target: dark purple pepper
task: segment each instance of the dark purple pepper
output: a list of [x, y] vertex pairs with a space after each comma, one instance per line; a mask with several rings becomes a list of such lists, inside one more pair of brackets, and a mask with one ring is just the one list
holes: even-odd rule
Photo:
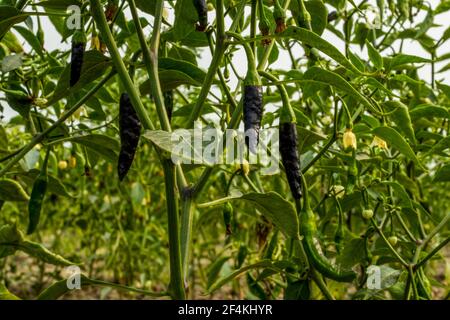
[[118, 171], [119, 179], [121, 182], [128, 172], [132, 164], [139, 141], [141, 132], [141, 123], [127, 93], [123, 93], [120, 98], [119, 123], [121, 147], [118, 162]]
[[244, 88], [243, 113], [244, 121], [245, 138], [246, 144], [250, 151], [254, 153], [256, 152], [256, 147], [259, 141], [259, 133], [261, 125], [261, 120], [262, 116], [263, 100], [262, 90], [261, 86], [255, 85], [245, 85]]
[[280, 140], [279, 149], [282, 161], [285, 171], [290, 189], [294, 199], [300, 199], [302, 195], [301, 180], [301, 176], [300, 163], [297, 150], [297, 136], [296, 123], [280, 123]]
[[193, 0], [194, 6], [198, 14], [198, 19], [197, 30], [202, 32], [205, 31], [208, 23], [207, 8], [206, 1], [204, 0]]
[[73, 86], [79, 81], [81, 73], [84, 57], [85, 47], [85, 43], [81, 42], [73, 42], [72, 44], [71, 57], [71, 67], [70, 80], [70, 84], [71, 88]]

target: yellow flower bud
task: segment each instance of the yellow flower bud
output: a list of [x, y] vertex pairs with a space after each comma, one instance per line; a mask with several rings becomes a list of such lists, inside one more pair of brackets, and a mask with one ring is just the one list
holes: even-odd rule
[[93, 36], [91, 39], [91, 49], [95, 50], [100, 51], [100, 47], [101, 47], [100, 41], [98, 36]]
[[344, 186], [340, 185], [333, 185], [331, 188], [331, 194], [337, 198], [341, 198], [344, 197], [345, 193], [345, 189]]
[[61, 160], [60, 162], [59, 160], [58, 167], [61, 170], [65, 170], [68, 166], [68, 165], [67, 161], [63, 160]]
[[245, 159], [243, 159], [241, 165], [240, 163], [236, 163], [235, 170], [242, 170], [242, 173], [247, 176], [250, 171], [250, 167], [248, 161]]
[[344, 150], [348, 150], [349, 148], [356, 149], [357, 147], [357, 143], [355, 134], [353, 133], [351, 128], [348, 128], [344, 134], [343, 137], [343, 144]]
[[77, 161], [75, 157], [73, 156], [71, 156], [69, 160], [69, 165], [71, 168], [75, 168], [77, 163]]
[[371, 144], [371, 147], [375, 146], [381, 149], [387, 149], [387, 142], [382, 139], [376, 136], [374, 136], [374, 138]]

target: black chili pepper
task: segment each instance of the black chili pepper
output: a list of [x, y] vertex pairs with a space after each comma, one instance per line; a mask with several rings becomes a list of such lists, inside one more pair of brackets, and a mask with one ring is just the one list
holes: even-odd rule
[[208, 22], [207, 9], [207, 5], [205, 0], [193, 0], [194, 4], [194, 6], [198, 14], [198, 23], [196, 27], [197, 31], [201, 31], [202, 32], [206, 30]]
[[86, 43], [85, 41], [81, 41], [73, 39], [75, 40], [72, 42], [71, 57], [71, 62], [70, 85], [71, 87], [75, 85], [79, 80], [80, 79], [83, 62]]
[[289, 186], [294, 199], [300, 199], [302, 195], [301, 182], [301, 176], [300, 163], [297, 150], [297, 135], [296, 124], [291, 122], [285, 123], [280, 123], [280, 138], [279, 149], [283, 165], [285, 169], [286, 174]]
[[141, 132], [141, 123], [127, 93], [123, 93], [120, 98], [119, 123], [121, 146], [118, 162], [118, 170], [119, 180], [122, 181], [131, 167], [139, 141]]
[[259, 141], [259, 133], [261, 125], [262, 111], [263, 101], [262, 90], [261, 86], [253, 85], [245, 85], [244, 88], [244, 110], [244, 128], [246, 136], [245, 138], [247, 147], [249, 148], [251, 152], [256, 152], [256, 147]]

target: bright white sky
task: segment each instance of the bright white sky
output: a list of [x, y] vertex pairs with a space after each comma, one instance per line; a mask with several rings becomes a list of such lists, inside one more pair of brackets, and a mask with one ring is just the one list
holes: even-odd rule
[[[42, 17], [41, 20], [45, 31], [45, 46], [48, 51], [58, 50], [68, 50], [71, 44], [65, 43], [61, 43], [61, 38], [50, 22], [47, 17]], [[436, 16], [434, 21], [436, 26], [429, 31], [428, 35], [435, 39], [439, 39], [442, 35], [445, 29], [449, 26], [450, 11]], [[409, 54], [416, 55], [429, 58], [429, 54], [416, 42], [411, 40], [405, 40], [403, 46], [403, 52]], [[234, 55], [234, 62], [241, 75], [245, 75], [246, 69], [246, 59], [242, 48]], [[280, 51], [279, 60], [271, 66], [272, 68], [289, 69], [291, 68], [290, 58], [287, 52]], [[322, 37], [334, 45], [343, 52], [344, 50], [344, 43], [332, 33], [326, 30]], [[199, 59], [199, 66], [205, 69], [209, 67], [211, 59], [211, 55], [208, 48], [201, 51], [201, 59]], [[431, 79], [431, 69], [430, 65], [424, 65], [419, 71], [421, 78], [429, 82]], [[450, 39], [442, 45], [437, 53], [438, 57], [446, 53], [450, 52]], [[450, 71], [436, 75], [436, 79], [445, 83], [450, 84], [449, 75], [450, 77]], [[360, 51], [359, 46], [352, 45], [350, 50], [366, 58], [368, 53]], [[16, 115], [14, 111], [7, 109], [4, 115], [6, 119]], [[442, 1], [438, 0], [428, 0], [434, 9]], [[449, 60], [436, 64], [436, 70], [440, 70], [444, 65], [450, 62]], [[422, 21], [425, 15], [424, 11], [420, 16], [416, 18], [416, 23]], [[298, 52], [302, 55], [302, 50], [299, 46], [294, 48], [294, 52]], [[234, 88], [236, 84], [236, 79], [232, 79], [229, 84]], [[173, 17], [173, 11], [169, 9], [169, 22]], [[210, 11], [210, 21], [214, 20], [214, 13]], [[369, 2], [376, 6], [376, 0], [370, 0]], [[151, 20], [152, 16], [144, 15]], [[382, 54], [390, 54], [388, 50]], [[26, 44], [24, 48], [29, 48]]]

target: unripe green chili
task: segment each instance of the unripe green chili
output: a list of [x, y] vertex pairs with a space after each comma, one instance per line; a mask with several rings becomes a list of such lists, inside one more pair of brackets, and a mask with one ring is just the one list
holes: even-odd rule
[[78, 30], [74, 33], [72, 41], [71, 58], [71, 64], [70, 71], [71, 69], [70, 78], [70, 87], [74, 86], [80, 79], [84, 56], [86, 44], [86, 38], [83, 30], [81, 31]]
[[132, 164], [139, 141], [141, 132], [141, 123], [127, 93], [123, 93], [120, 98], [119, 123], [121, 147], [117, 167], [119, 179], [121, 182], [128, 172]]
[[224, 206], [223, 209], [223, 218], [226, 229], [226, 234], [227, 236], [232, 234], [231, 224], [232, 220], [233, 212], [233, 208], [231, 204], [232, 203], [227, 202]]
[[205, 0], [193, 0], [194, 6], [197, 12], [198, 16], [197, 32], [198, 31], [202, 31], [202, 32], [206, 30], [208, 23], [208, 18], [207, 14], [208, 10]]
[[40, 218], [43, 200], [44, 200], [47, 189], [48, 181], [48, 171], [47, 169], [48, 165], [48, 161], [50, 153], [50, 149], [48, 149], [40, 172], [38, 176], [34, 182], [28, 206], [29, 216], [29, 222], [27, 232], [28, 235], [32, 234], [36, 229], [38, 225]]
[[303, 193], [303, 206], [300, 213], [300, 232], [303, 237], [302, 241], [306, 253], [310, 262], [316, 270], [326, 277], [339, 282], [350, 282], [355, 279], [356, 275], [354, 271], [345, 271], [337, 270], [318, 250], [316, 246], [317, 238], [317, 228], [314, 214], [310, 206], [308, 191], [305, 179], [302, 175]]

